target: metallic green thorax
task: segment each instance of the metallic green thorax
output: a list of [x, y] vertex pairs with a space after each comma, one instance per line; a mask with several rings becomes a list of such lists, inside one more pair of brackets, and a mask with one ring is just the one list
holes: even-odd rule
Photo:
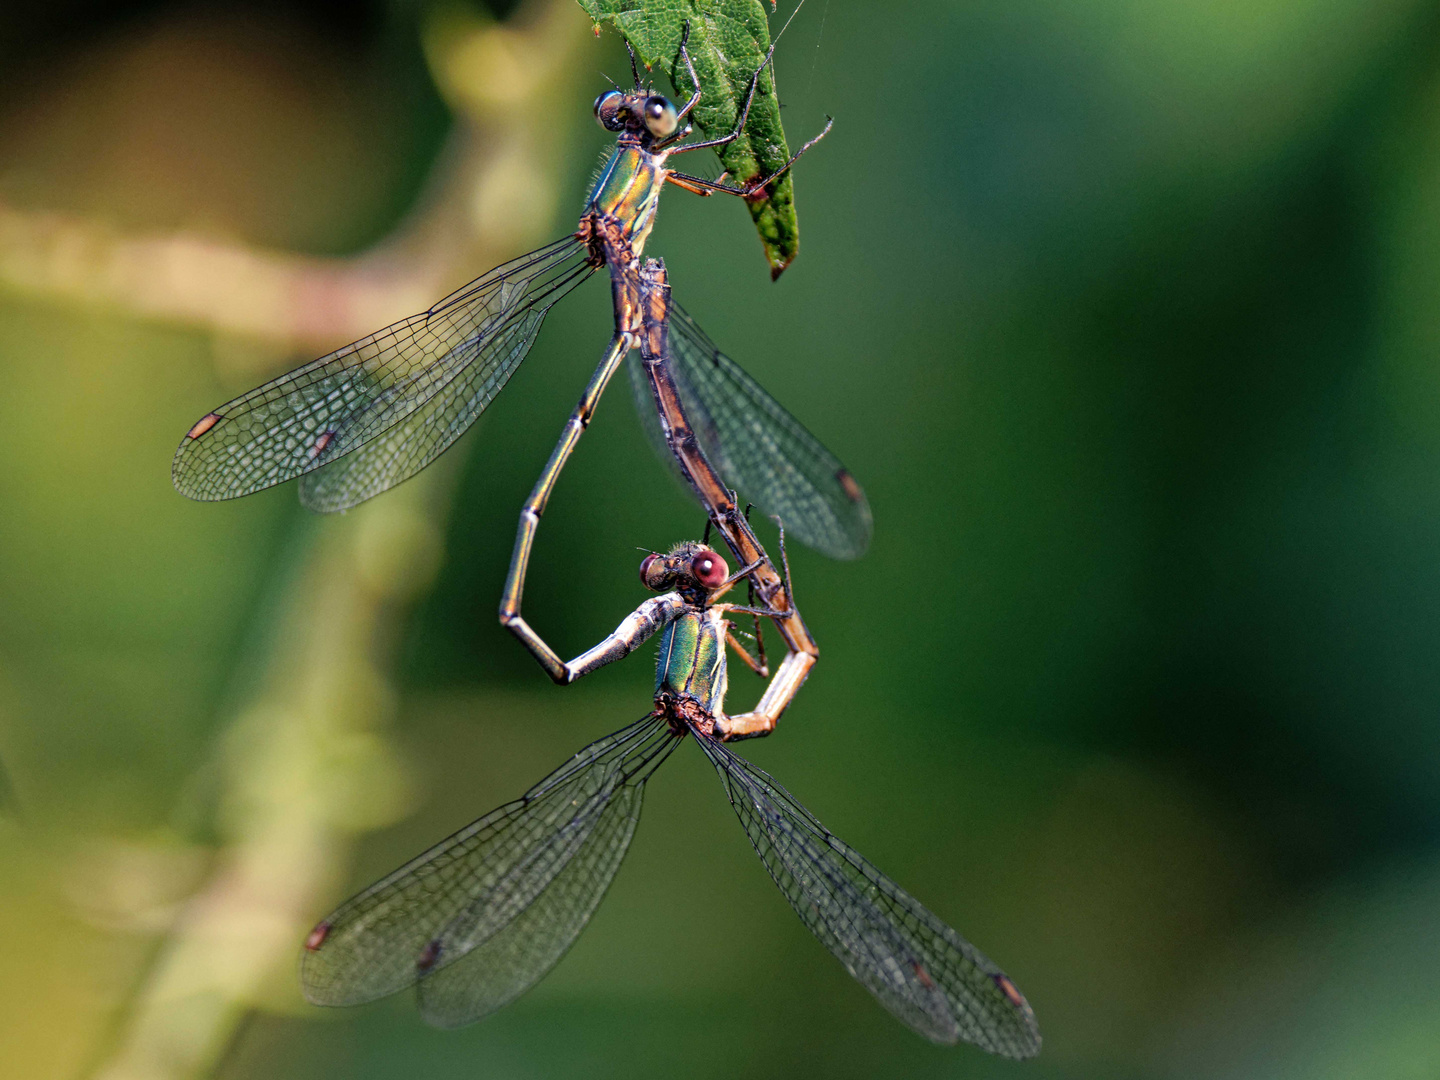
[[664, 153], [653, 154], [622, 138], [603, 167], [592, 188], [585, 211], [620, 223], [637, 257], [641, 252], [653, 225], [660, 194], [665, 182]]
[[713, 716], [721, 713], [727, 685], [725, 646], [726, 623], [721, 612], [714, 610], [686, 610], [666, 625], [661, 633], [655, 691], [657, 698], [663, 693], [694, 700]]

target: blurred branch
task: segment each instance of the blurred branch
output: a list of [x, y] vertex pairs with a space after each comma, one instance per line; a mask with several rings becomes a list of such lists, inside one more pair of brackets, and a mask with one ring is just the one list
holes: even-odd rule
[[[203, 1077], [215, 1067], [247, 1012], [265, 998], [268, 985], [282, 977], [295, 1000], [293, 964], [306, 930], [334, 897], [355, 835], [393, 821], [406, 810], [408, 784], [382, 734], [396, 706], [387, 644], [397, 637], [390, 629], [439, 564], [447, 497], [444, 464], [344, 518], [327, 519], [278, 623], [263, 689], [229, 726], [224, 743], [220, 828], [224, 841], [206, 881], [179, 909], [93, 1074], [108, 1080]], [[572, 49], [586, 38], [586, 23], [570, 0], [533, 0], [508, 26], [478, 23], [474, 17], [445, 11], [427, 27], [426, 49], [441, 87], [461, 119], [448, 161], [424, 204], [384, 243], [354, 260], [325, 260], [250, 249], [188, 235], [127, 237], [85, 219], [0, 208], [0, 283], [27, 292], [122, 307], [125, 311], [318, 350], [424, 307], [474, 267], [485, 268], [535, 240], [551, 217], [555, 195], [549, 183], [560, 151], [549, 116], [571, 104]]]
[[373, 249], [353, 258], [327, 259], [227, 242], [188, 232], [129, 235], [88, 218], [58, 213], [23, 211], [0, 202], [0, 286], [26, 294], [114, 306], [138, 315], [267, 340], [294, 351], [320, 352], [422, 309], [463, 281], [529, 243], [553, 215], [556, 194], [550, 182], [559, 154], [551, 108], [573, 107], [568, 94], [576, 46], [585, 40], [583, 15], [568, 0], [530, 0], [505, 26], [486, 22], [460, 9], [442, 9], [425, 29], [425, 50], [439, 88], [456, 115], [456, 131], [426, 194], [399, 228]]
[[394, 712], [396, 692], [386, 672], [385, 628], [438, 568], [441, 544], [437, 510], [445, 501], [437, 478], [445, 471], [433, 470], [346, 519], [328, 520], [276, 631], [267, 686], [226, 731], [220, 828], [226, 839], [208, 878], [180, 910], [130, 1007], [113, 1056], [96, 1074], [106, 1080], [141, 1080], [203, 1076], [215, 1065], [243, 1016], [261, 1000], [266, 982], [279, 968], [289, 973], [305, 930], [331, 897], [354, 835], [396, 820], [408, 807], [408, 783], [382, 733]]

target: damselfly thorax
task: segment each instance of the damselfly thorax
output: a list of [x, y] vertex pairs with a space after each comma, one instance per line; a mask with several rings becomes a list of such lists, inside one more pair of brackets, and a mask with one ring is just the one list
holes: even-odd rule
[[619, 262], [632, 264], [639, 259], [654, 223], [667, 171], [664, 166], [665, 152], [652, 153], [637, 145], [627, 146], [623, 137], [596, 180], [576, 234], [577, 238], [589, 246], [593, 256], [608, 264]]

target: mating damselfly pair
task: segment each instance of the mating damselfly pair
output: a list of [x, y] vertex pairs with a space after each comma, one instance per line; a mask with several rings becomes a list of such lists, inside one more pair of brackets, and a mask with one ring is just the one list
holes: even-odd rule
[[[709, 340], [671, 299], [663, 262], [641, 258], [664, 184], [749, 197], [762, 191], [829, 130], [829, 124], [773, 175], [737, 186], [671, 170], [670, 157], [739, 138], [770, 54], [754, 73], [732, 132], [714, 139], [683, 143], [701, 90], [682, 35], [677, 56], [694, 89], [682, 108], [643, 86], [636, 68], [634, 90], [608, 90], [594, 102], [595, 117], [617, 139], [574, 234], [495, 269], [425, 311], [282, 376], [202, 416], [184, 437], [172, 469], [177, 489], [200, 500], [237, 497], [299, 476], [302, 502], [319, 511], [345, 510], [414, 475], [453, 443], [497, 395], [532, 346], [549, 308], [603, 266], [609, 268], [615, 315], [614, 335], [522, 511], [499, 616], [555, 680], [563, 684], [621, 656], [657, 629], [664, 639], [655, 708], [643, 721], [593, 745], [519, 801], [482, 819], [340, 908], [310, 934], [305, 969], [307, 994], [325, 1004], [352, 1004], [418, 982], [428, 1018], [456, 1024], [484, 1015], [532, 985], [559, 959], [600, 900], [634, 832], [644, 781], [681, 738], [692, 735], [715, 764], [762, 860], [809, 928], [886, 1007], [927, 1037], [949, 1042], [962, 1038], [1008, 1056], [1029, 1056], [1040, 1045], [1032, 1013], [1012, 982], [956, 934], [827, 831], [778, 785], [726, 748], [728, 740], [767, 734], [803, 683], [819, 653], [794, 603], [789, 578], [765, 555], [736, 504], [735, 491], [778, 519], [788, 534], [832, 557], [855, 558], [868, 546], [872, 521], [863, 491], [834, 455]], [[725, 566], [710, 549], [684, 548], [647, 564], [645, 582], [673, 590], [637, 612], [597, 649], [567, 665], [524, 620], [520, 603], [534, 537], [552, 491], [612, 376], [627, 356], [644, 424], [664, 458], [675, 463], [744, 569], [733, 579], [701, 569], [703, 559]], [[723, 712], [726, 609], [773, 621], [788, 652], [754, 711], [732, 717]], [[757, 608], [717, 605], [718, 595], [742, 577], [760, 599]]]

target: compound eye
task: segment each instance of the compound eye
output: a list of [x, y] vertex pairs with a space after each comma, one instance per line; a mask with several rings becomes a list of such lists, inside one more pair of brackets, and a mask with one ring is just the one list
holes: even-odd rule
[[657, 591], [664, 586], [666, 577], [664, 564], [660, 562], [661, 556], [652, 552], [645, 557], [640, 565], [639, 575], [641, 582], [648, 590]]
[[677, 110], [664, 96], [654, 95], [647, 99], [642, 110], [646, 126], [650, 133], [656, 137], [663, 138], [672, 135], [678, 125]]
[[619, 109], [623, 101], [624, 96], [620, 91], [612, 90], [603, 93], [596, 98], [593, 108], [595, 117], [600, 126], [611, 131], [618, 130], [623, 126], [618, 117]]
[[703, 550], [694, 556], [691, 561], [691, 571], [696, 580], [702, 585], [711, 589], [716, 588], [728, 578], [728, 567], [723, 559], [713, 551]]

